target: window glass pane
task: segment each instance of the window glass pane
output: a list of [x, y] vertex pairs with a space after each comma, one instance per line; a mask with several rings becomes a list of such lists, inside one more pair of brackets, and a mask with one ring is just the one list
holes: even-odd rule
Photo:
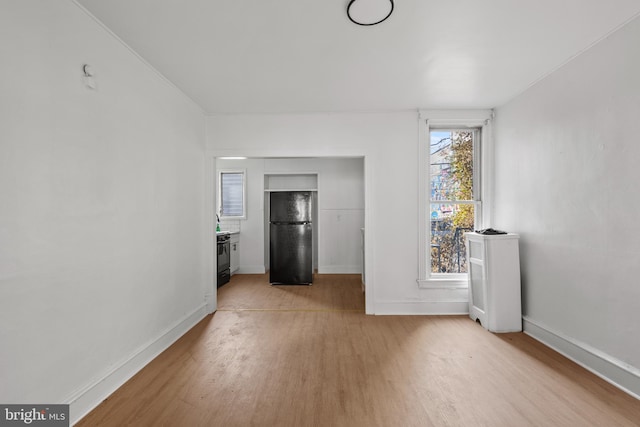
[[244, 173], [240, 172], [235, 173], [221, 173], [221, 216], [244, 216], [243, 195], [243, 185]]
[[430, 197], [432, 201], [439, 200], [473, 200], [473, 131], [439, 130], [432, 130], [430, 134]]
[[430, 203], [430, 235], [431, 273], [467, 273], [467, 267], [466, 252], [463, 234], [467, 231], [472, 231], [474, 226], [474, 206], [470, 204], [458, 204], [454, 203], [440, 204]]

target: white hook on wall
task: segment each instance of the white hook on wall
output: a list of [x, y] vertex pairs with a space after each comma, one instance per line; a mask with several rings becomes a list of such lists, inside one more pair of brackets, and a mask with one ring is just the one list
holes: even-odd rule
[[94, 77], [94, 72], [92, 68], [89, 64], [83, 64], [82, 68], [83, 76], [83, 80], [86, 87], [90, 89], [96, 89], [96, 83]]

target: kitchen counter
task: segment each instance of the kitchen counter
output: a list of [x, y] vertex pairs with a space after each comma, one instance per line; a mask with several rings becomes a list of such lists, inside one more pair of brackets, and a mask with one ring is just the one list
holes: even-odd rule
[[241, 232], [239, 231], [230, 231], [222, 230], [220, 231], [216, 231], [216, 235], [226, 234], [233, 235], [237, 235]]

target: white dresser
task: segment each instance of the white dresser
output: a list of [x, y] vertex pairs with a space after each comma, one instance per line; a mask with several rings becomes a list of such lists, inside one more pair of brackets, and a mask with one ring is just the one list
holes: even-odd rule
[[519, 258], [519, 235], [511, 233], [500, 235], [485, 235], [472, 232], [465, 234], [469, 272], [469, 313], [471, 318], [480, 322], [485, 329], [494, 332], [516, 332], [522, 330], [521, 289]]

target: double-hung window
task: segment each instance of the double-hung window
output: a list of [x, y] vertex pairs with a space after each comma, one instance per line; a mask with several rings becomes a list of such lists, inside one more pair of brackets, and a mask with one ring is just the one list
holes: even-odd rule
[[488, 193], [483, 187], [486, 174], [482, 175], [484, 141], [488, 135], [488, 112], [478, 112], [471, 118], [445, 118], [442, 114], [430, 113], [436, 118], [430, 119], [426, 113], [421, 113], [420, 150], [420, 189], [421, 193], [420, 210], [420, 277], [418, 281], [422, 287], [466, 287], [468, 266], [465, 246], [464, 233], [480, 228], [483, 223], [483, 196]]
[[219, 210], [221, 218], [240, 219], [246, 218], [245, 201], [246, 201], [245, 192], [245, 171], [241, 170], [224, 170], [219, 172]]

